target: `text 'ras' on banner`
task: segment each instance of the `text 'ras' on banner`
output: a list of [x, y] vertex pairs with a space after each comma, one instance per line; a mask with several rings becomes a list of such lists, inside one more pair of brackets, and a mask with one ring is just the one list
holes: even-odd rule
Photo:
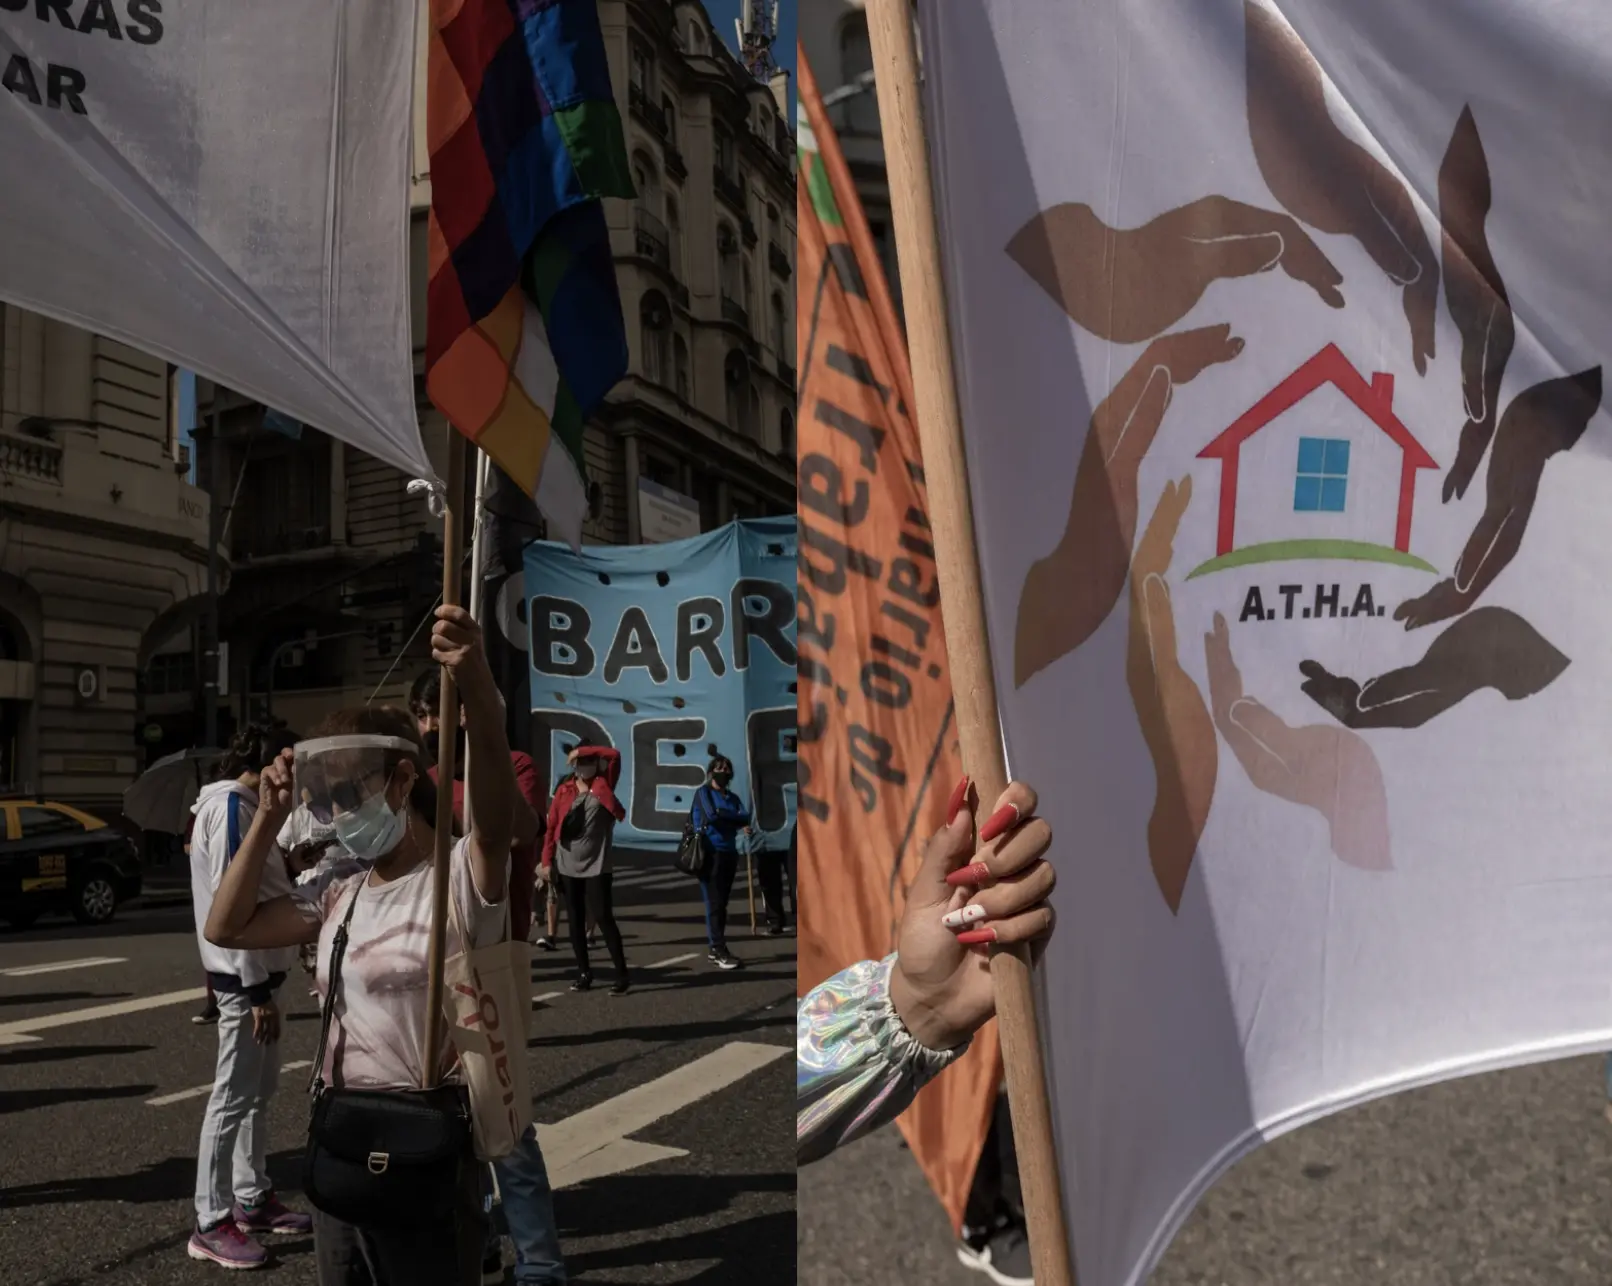
[[528, 546], [525, 567], [534, 761], [549, 789], [566, 773], [565, 752], [578, 743], [610, 744], [622, 752], [623, 768], [618, 793], [628, 813], [615, 838], [622, 846], [669, 850], [676, 847], [711, 756], [719, 752], [735, 763], [733, 788], [753, 811], [759, 847], [785, 848], [795, 816], [796, 521], [790, 518], [745, 520], [688, 540], [636, 547], [589, 546], [579, 555], [547, 541]]

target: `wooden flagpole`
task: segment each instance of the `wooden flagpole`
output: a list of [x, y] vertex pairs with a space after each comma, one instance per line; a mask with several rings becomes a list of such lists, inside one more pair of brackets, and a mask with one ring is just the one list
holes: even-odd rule
[[[458, 695], [452, 671], [442, 668], [439, 714], [437, 797], [431, 919], [428, 953], [427, 1007], [423, 1088], [435, 1086], [441, 1053], [446, 925], [449, 890], [449, 867], [453, 841], [453, 793], [458, 721]], [[446, 427], [448, 457], [443, 535], [442, 604], [455, 606], [460, 603], [464, 541], [463, 523], [466, 440], [450, 425]]]
[[[975, 541], [922, 110], [912, 0], [867, 0], [876, 89], [889, 183], [925, 479], [963, 763], [987, 808], [1006, 786], [1006, 771]], [[1000, 1037], [1031, 1248], [1036, 1286], [1073, 1286], [1074, 1280], [1027, 947], [993, 950], [991, 959]]]

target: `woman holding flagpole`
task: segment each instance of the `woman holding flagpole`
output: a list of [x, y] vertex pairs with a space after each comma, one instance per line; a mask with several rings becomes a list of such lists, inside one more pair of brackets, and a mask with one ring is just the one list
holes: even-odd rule
[[910, 887], [896, 952], [881, 961], [863, 961], [830, 978], [803, 998], [797, 1006], [797, 1164], [809, 1163], [901, 1115], [924, 1085], [964, 1054], [972, 1037], [995, 1013], [995, 993], [986, 954], [991, 947], [1027, 943], [1038, 957], [1053, 932], [1055, 916], [1049, 902], [1056, 876], [1045, 856], [1053, 839], [1050, 825], [1035, 816], [1036, 794], [1022, 783], [1010, 783], [979, 832], [978, 848], [972, 843], [975, 816], [970, 782], [964, 778], [952, 794], [947, 825], [930, 840], [923, 864]]

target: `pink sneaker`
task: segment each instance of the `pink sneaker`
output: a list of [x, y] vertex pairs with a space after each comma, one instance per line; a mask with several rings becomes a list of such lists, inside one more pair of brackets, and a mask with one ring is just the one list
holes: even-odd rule
[[287, 1208], [271, 1191], [258, 1204], [248, 1207], [237, 1204], [234, 1208], [234, 1220], [241, 1230], [249, 1234], [305, 1235], [311, 1232], [313, 1224], [312, 1216]]
[[267, 1252], [261, 1244], [241, 1230], [231, 1218], [205, 1232], [198, 1230], [193, 1233], [186, 1250], [191, 1259], [210, 1261], [228, 1269], [252, 1269], [264, 1266], [267, 1261]]

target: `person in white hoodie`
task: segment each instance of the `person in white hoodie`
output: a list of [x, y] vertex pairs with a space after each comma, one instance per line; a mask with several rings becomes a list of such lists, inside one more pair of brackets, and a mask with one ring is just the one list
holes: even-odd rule
[[[268, 1103], [277, 1086], [281, 1060], [280, 1015], [274, 996], [297, 959], [295, 948], [232, 951], [212, 944], [202, 933], [220, 883], [257, 814], [260, 771], [297, 740], [288, 731], [253, 725], [240, 732], [218, 767], [216, 780], [202, 790], [195, 804], [190, 856], [195, 917], [202, 963], [218, 1005], [218, 1051], [214, 1085], [204, 1116], [197, 1156], [196, 1226], [188, 1246], [188, 1256], [230, 1268], [254, 1268], [268, 1262], [261, 1234], [308, 1234], [312, 1217], [286, 1208], [275, 1195], [265, 1167]], [[290, 893], [291, 884], [284, 860], [267, 863], [258, 897], [261, 901]]]

